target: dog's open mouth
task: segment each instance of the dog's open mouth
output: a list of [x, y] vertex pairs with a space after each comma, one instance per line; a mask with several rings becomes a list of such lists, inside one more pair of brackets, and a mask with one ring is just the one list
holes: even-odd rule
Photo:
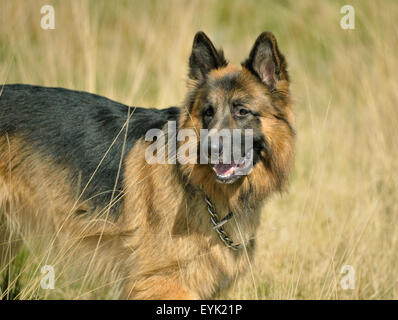
[[231, 161], [231, 163], [225, 163], [211, 164], [211, 167], [215, 173], [217, 181], [224, 183], [230, 183], [234, 182], [243, 176], [247, 175], [251, 172], [253, 165], [253, 150], [251, 150], [244, 156], [238, 161]]

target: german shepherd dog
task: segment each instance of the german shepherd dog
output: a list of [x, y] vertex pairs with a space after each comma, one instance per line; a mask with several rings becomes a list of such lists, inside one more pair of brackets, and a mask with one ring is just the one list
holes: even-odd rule
[[[286, 62], [272, 33], [264, 32], [256, 40], [247, 59], [238, 67], [227, 63], [222, 50], [217, 50], [204, 32], [198, 32], [195, 36], [190, 57], [186, 99], [181, 107], [172, 107], [160, 110], [127, 106], [93, 94], [65, 89], [15, 84], [3, 85], [0, 98], [0, 200], [1, 234], [6, 240], [11, 228], [28, 233], [37, 241], [49, 237], [47, 242], [54, 246], [69, 243], [69, 251], [90, 261], [95, 258], [115, 266], [123, 273], [126, 298], [137, 299], [208, 299], [213, 297], [248, 269], [253, 254], [262, 205], [273, 192], [284, 190], [293, 164], [295, 133]], [[168, 123], [176, 123], [176, 133], [188, 128], [198, 134], [202, 130], [251, 129], [252, 147], [242, 153], [244, 162], [251, 156], [251, 166], [246, 175], [237, 174], [242, 162], [199, 163], [190, 161], [173, 163], [149, 163], [146, 156], [148, 149], [162, 139], [147, 140], [146, 133], [152, 129], [163, 132], [168, 142], [170, 137]], [[217, 149], [219, 158], [224, 152], [224, 140], [214, 139], [220, 143], [208, 143], [208, 150]], [[201, 143], [199, 138], [194, 144], [199, 156]], [[182, 147], [185, 141], [177, 140], [176, 147]], [[3, 262], [6, 255], [3, 241]]]

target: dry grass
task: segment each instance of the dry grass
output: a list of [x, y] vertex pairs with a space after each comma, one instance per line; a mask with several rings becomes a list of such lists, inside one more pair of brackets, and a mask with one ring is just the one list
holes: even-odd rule
[[[119, 1], [31, 1], [0, 0], [0, 83], [25, 83], [64, 87], [94, 92], [131, 105], [167, 107], [181, 102], [184, 96], [187, 61], [194, 33], [202, 28], [218, 45], [222, 45], [231, 62], [238, 63], [244, 59], [258, 34], [266, 29], [275, 33], [290, 66], [298, 133], [296, 162], [289, 193], [273, 198], [265, 208], [258, 238], [258, 252], [253, 267], [256, 291], [250, 273], [224, 294], [223, 298], [298, 299], [381, 299], [398, 297], [398, 173], [398, 91], [396, 54], [398, 50], [398, 4], [394, 1], [351, 1], [356, 10], [356, 29], [349, 31], [340, 29], [340, 8], [345, 1]], [[25, 241], [25, 248], [14, 263], [19, 265], [20, 298], [119, 298], [120, 290], [113, 274], [95, 275], [100, 281], [85, 281], [84, 287], [77, 276], [74, 280], [61, 278], [51, 293], [38, 288], [40, 258], [33, 255], [29, 241]], [[40, 6], [51, 3], [55, 8], [56, 30], [46, 31], [40, 28]], [[355, 290], [342, 290], [340, 270], [344, 264], [352, 265], [357, 273]], [[102, 281], [115, 281], [116, 285], [104, 290], [96, 290]], [[12, 280], [17, 276], [10, 274]]]

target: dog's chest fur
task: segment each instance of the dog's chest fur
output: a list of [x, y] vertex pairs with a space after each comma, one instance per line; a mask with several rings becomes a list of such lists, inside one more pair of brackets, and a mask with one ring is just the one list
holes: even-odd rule
[[[245, 247], [237, 251], [232, 250], [223, 243], [216, 232], [212, 227], [203, 192], [197, 189], [192, 190], [181, 184], [176, 184], [175, 167], [168, 165], [143, 166], [145, 159], [134, 156], [127, 159], [126, 198], [124, 211], [132, 214], [125, 215], [120, 224], [130, 236], [126, 237], [125, 242], [126, 246], [134, 252], [134, 261], [129, 260], [129, 265], [135, 265], [134, 272], [137, 278], [144, 277], [151, 273], [162, 272], [173, 278], [180, 278], [184, 287], [198, 298], [210, 298], [221, 289], [226, 286], [239, 274], [247, 270], [254, 248], [254, 241], [256, 230], [259, 224], [260, 208], [253, 209], [249, 212], [236, 212], [231, 220], [224, 225], [226, 233], [236, 242], [244, 243]], [[214, 202], [219, 217], [224, 217], [230, 210], [225, 204]], [[141, 168], [141, 174], [128, 176], [128, 172], [138, 173], [137, 167]]]

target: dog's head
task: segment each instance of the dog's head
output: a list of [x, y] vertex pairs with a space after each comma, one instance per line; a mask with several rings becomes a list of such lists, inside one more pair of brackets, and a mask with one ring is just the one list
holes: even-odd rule
[[[238, 67], [232, 65], [227, 62], [222, 51], [216, 49], [208, 37], [202, 32], [198, 32], [195, 37], [189, 63], [188, 93], [184, 110], [179, 123], [179, 129], [193, 129], [199, 136], [197, 147], [197, 163], [181, 165], [182, 172], [192, 183], [202, 185], [210, 191], [215, 189], [210, 186], [224, 184], [223, 188], [240, 186], [244, 184], [251, 190], [257, 189], [266, 192], [282, 188], [292, 165], [294, 145], [294, 120], [290, 105], [289, 80], [285, 58], [280, 52], [275, 38], [270, 32], [264, 32], [258, 37], [246, 60]], [[207, 163], [198, 160], [208, 159]]]

